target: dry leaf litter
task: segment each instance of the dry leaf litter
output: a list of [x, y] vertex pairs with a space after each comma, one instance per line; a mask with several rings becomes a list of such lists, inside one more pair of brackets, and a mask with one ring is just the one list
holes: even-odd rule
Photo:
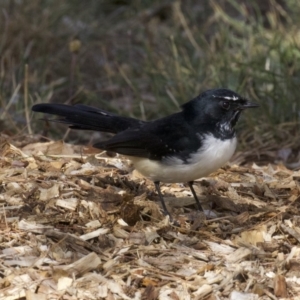
[[162, 189], [168, 206], [178, 224], [174, 227], [161, 212], [160, 205], [152, 183], [133, 170], [128, 160], [121, 157], [109, 157], [104, 153], [97, 154], [89, 147], [84, 148], [59, 142], [33, 143], [18, 148], [4, 140], [1, 144], [1, 167], [0, 171], [1, 189], [0, 199], [1, 223], [0, 299], [66, 299], [163, 299], [207, 299], [211, 300], [226, 299], [236, 300], [273, 299], [300, 299], [300, 171], [293, 171], [282, 165], [268, 164], [261, 166], [254, 163], [242, 167], [233, 162], [209, 177], [196, 181], [195, 188], [205, 209], [204, 213], [195, 210], [193, 198], [187, 186], [180, 184], [163, 184]]

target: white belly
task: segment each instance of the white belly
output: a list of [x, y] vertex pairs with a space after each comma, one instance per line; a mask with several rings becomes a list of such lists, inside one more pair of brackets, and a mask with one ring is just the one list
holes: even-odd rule
[[233, 139], [221, 141], [223, 140], [218, 139], [211, 135], [207, 135], [205, 138], [205, 143], [200, 151], [193, 153], [186, 163], [179, 159], [175, 158], [165, 158], [162, 162], [154, 161], [144, 158], [128, 157], [133, 162], [136, 169], [142, 174], [153, 181], [159, 181], [168, 183], [187, 182], [206, 176], [223, 166], [232, 156], [236, 148], [237, 141], [235, 136]]

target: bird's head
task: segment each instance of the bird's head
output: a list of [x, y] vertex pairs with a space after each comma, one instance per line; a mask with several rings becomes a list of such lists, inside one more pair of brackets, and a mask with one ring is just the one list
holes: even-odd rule
[[200, 126], [203, 124], [210, 124], [217, 127], [220, 132], [226, 134], [234, 133], [234, 127], [236, 124], [242, 111], [248, 108], [258, 107], [258, 105], [249, 101], [231, 90], [222, 88], [223, 89], [214, 89], [203, 92], [199, 96], [183, 105], [183, 111], [187, 119], [188, 119], [194, 124]]

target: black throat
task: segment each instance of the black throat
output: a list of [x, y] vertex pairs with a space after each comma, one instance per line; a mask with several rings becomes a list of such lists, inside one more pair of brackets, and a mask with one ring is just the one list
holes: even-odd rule
[[219, 122], [216, 124], [216, 128], [214, 136], [223, 140], [230, 139], [236, 136], [235, 126], [240, 116], [241, 112], [242, 111], [236, 111], [231, 118], [232, 119], [227, 120], [223, 120]]

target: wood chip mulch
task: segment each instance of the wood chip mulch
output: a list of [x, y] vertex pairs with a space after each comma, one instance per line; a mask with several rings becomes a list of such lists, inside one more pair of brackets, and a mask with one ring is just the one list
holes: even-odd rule
[[252, 162], [243, 167], [232, 162], [207, 178], [195, 182], [195, 188], [205, 209], [204, 213], [196, 211], [193, 198], [187, 186], [180, 184], [163, 184], [162, 190], [169, 208], [177, 222], [176, 227], [163, 215], [152, 183], [131, 169], [130, 163], [122, 157], [110, 157], [60, 142], [32, 143], [23, 147], [15, 146], [4, 140], [0, 146], [0, 179], [1, 183], [0, 206], [0, 299], [150, 299], [208, 299], [212, 300], [225, 299], [237, 300], [264, 299], [300, 299], [300, 171], [293, 171], [280, 164], [259, 165]]

